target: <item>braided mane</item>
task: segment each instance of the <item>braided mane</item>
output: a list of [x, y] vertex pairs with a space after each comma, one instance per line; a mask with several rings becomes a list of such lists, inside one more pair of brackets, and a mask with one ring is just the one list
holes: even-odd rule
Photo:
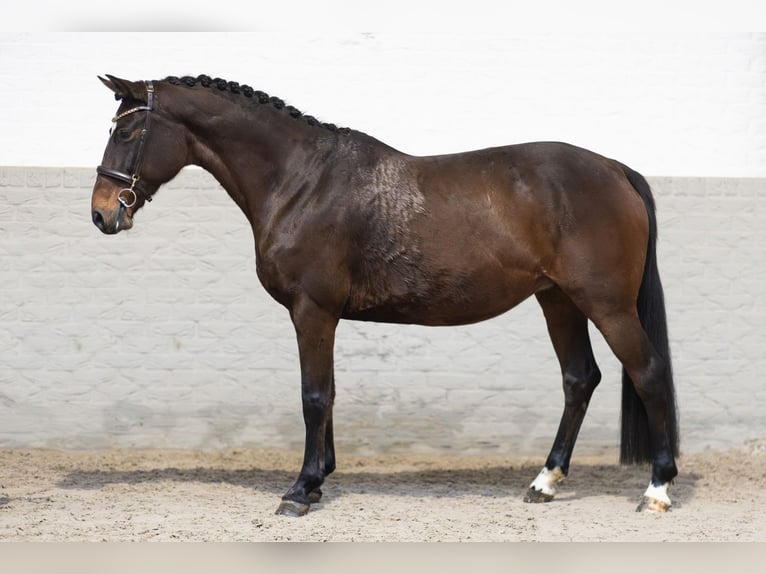
[[336, 133], [347, 134], [352, 130], [345, 127], [339, 127], [334, 124], [321, 122], [311, 115], [305, 115], [292, 105], [288, 105], [281, 99], [246, 85], [241, 85], [237, 82], [227, 81], [221, 78], [212, 78], [206, 75], [200, 75], [195, 78], [190, 76], [179, 77], [169, 76], [162, 80], [174, 85], [184, 85], [192, 87], [198, 84], [207, 88], [216, 88], [222, 91], [228, 91], [235, 94], [240, 94], [248, 98], [256, 100], [259, 104], [270, 105], [279, 110], [283, 110], [296, 119], [301, 119], [312, 126], [318, 126]]

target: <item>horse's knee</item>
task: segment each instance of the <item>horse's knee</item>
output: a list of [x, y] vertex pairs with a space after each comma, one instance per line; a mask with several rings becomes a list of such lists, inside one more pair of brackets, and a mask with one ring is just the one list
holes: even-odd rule
[[302, 400], [304, 413], [310, 414], [326, 414], [331, 409], [333, 402], [331, 394], [332, 393], [320, 391], [305, 391], [302, 396]]

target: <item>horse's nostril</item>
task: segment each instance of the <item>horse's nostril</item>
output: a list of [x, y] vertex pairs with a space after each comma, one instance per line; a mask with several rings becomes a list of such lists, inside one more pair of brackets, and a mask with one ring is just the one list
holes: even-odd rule
[[92, 214], [92, 218], [93, 222], [101, 231], [105, 231], [105, 222], [103, 217], [101, 213], [97, 210], [93, 210]]

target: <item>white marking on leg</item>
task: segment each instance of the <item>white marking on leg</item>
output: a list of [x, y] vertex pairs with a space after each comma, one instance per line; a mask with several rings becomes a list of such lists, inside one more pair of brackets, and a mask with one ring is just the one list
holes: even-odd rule
[[556, 466], [552, 471], [543, 466], [542, 470], [531, 484], [530, 488], [540, 491], [548, 495], [553, 496], [556, 491], [555, 485], [566, 477], [560, 468]]
[[660, 501], [669, 507], [671, 505], [671, 501], [668, 495], [667, 490], [668, 492], [669, 483], [665, 483], [659, 486], [655, 486], [650, 483], [647, 489], [644, 494], [645, 497]]

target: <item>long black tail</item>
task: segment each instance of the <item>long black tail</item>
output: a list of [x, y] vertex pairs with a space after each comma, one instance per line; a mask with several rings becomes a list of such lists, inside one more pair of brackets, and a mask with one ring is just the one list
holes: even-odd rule
[[[638, 313], [642, 326], [654, 348], [664, 361], [667, 369], [665, 378], [666, 384], [667, 434], [673, 455], [678, 457], [679, 445], [678, 421], [666, 317], [664, 294], [657, 266], [656, 244], [657, 236], [657, 224], [654, 199], [649, 184], [642, 175], [622, 164], [626, 177], [644, 200], [649, 218], [649, 237], [643, 278], [638, 297], [637, 304]], [[647, 413], [627, 373], [623, 368], [622, 385], [621, 437], [620, 462], [624, 464], [634, 464], [652, 461]]]

